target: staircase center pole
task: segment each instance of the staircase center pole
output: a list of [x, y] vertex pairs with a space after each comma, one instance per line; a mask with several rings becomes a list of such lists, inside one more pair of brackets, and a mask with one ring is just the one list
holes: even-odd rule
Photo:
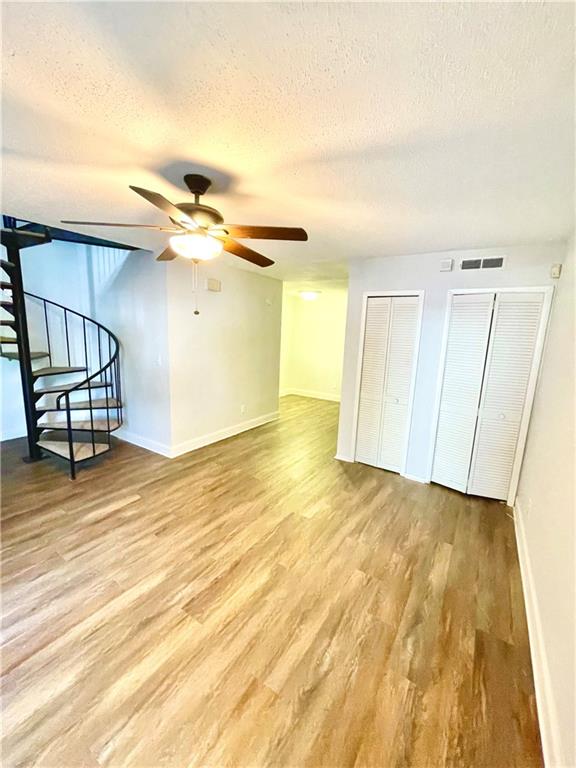
[[10, 272], [10, 279], [12, 286], [13, 305], [15, 318], [15, 326], [21, 378], [27, 431], [28, 451], [29, 455], [23, 460], [28, 462], [37, 461], [42, 458], [42, 452], [37, 443], [37, 435], [34, 384], [31, 361], [27, 319], [19, 248], [12, 244], [6, 244], [7, 258], [13, 266]]

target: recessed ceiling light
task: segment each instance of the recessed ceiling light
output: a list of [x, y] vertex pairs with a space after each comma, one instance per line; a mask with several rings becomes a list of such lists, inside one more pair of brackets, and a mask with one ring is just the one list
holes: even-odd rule
[[299, 291], [299, 296], [304, 300], [309, 301], [313, 301], [317, 299], [322, 291], [308, 290]]

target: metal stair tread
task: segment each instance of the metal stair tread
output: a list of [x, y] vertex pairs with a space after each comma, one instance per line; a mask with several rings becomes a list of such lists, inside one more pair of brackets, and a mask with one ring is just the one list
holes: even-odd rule
[[11, 270], [15, 268], [15, 265], [9, 261], [2, 259], [0, 261], [0, 267], [3, 269], [7, 270]]
[[8, 337], [4, 336], [0, 336], [0, 344], [16, 344], [17, 342], [17, 338], [16, 336]]
[[[69, 384], [54, 385], [40, 388], [35, 390], [35, 394], [41, 395], [64, 392], [73, 388], [77, 384], [73, 383], [67, 383]], [[82, 390], [102, 388], [110, 388], [112, 385], [110, 381], [92, 381], [80, 386], [77, 391]]]
[[[107, 408], [116, 410], [122, 406], [115, 398], [108, 398], [108, 403], [106, 402], [106, 398], [93, 398], [90, 406], [90, 400], [71, 402], [70, 407], [71, 410], [89, 410], [90, 408], [95, 409], [105, 409]], [[54, 411], [59, 412], [65, 411], [65, 404], [63, 399], [61, 402], [61, 408], [37, 406], [37, 410], [48, 412]]]
[[[95, 431], [104, 432], [113, 431], [119, 428], [120, 424], [117, 418], [104, 419], [100, 418], [91, 420], [90, 419], [76, 420], [71, 420], [71, 429], [79, 431]], [[65, 420], [55, 421], [48, 419], [40, 419], [37, 423], [38, 428], [42, 429], [61, 430], [67, 430], [67, 424]]]
[[11, 282], [5, 281], [0, 281], [0, 288], [3, 290], [13, 290], [13, 286]]
[[[30, 353], [30, 359], [32, 360], [41, 359], [49, 356], [49, 352], [39, 351], [35, 351]], [[0, 356], [1, 356], [10, 360], [19, 360], [18, 352], [2, 352]], [[15, 341], [7, 342], [1, 342], [4, 343], [16, 343]]]
[[47, 367], [43, 368], [37, 369], [32, 372], [34, 377], [46, 376], [53, 375], [70, 373], [85, 372], [87, 369], [84, 367]]
[[15, 320], [7, 320], [4, 319], [0, 320], [0, 325], [3, 326], [14, 326], [15, 324]]
[[[74, 461], [78, 462], [101, 454], [111, 450], [108, 444], [97, 443], [93, 446], [91, 442], [84, 443], [74, 441], [72, 444], [72, 449]], [[70, 461], [70, 449], [67, 441], [61, 441], [41, 439], [37, 442], [40, 447], [58, 455]]]

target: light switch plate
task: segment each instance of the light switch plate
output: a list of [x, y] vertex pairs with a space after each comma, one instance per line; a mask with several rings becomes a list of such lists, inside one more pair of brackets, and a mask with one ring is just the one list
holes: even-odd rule
[[556, 263], [551, 266], [550, 271], [550, 277], [554, 279], [556, 279], [560, 278], [562, 269], [562, 264], [560, 263]]

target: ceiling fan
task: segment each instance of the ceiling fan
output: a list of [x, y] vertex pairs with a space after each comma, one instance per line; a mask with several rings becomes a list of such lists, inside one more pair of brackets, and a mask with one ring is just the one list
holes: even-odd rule
[[118, 227], [129, 227], [149, 229], [172, 233], [169, 239], [169, 245], [157, 258], [160, 262], [174, 259], [179, 255], [194, 261], [202, 261], [214, 258], [224, 250], [261, 267], [266, 267], [274, 264], [272, 260], [238, 242], [234, 238], [244, 238], [298, 241], [306, 241], [308, 236], [304, 229], [300, 228], [225, 224], [223, 216], [218, 210], [200, 203], [200, 197], [210, 188], [211, 182], [207, 177], [197, 174], [188, 174], [183, 177], [185, 183], [194, 196], [194, 201], [174, 204], [158, 193], [135, 186], [130, 185], [131, 189], [168, 215], [172, 224], [168, 226], [62, 220], [66, 224]]

